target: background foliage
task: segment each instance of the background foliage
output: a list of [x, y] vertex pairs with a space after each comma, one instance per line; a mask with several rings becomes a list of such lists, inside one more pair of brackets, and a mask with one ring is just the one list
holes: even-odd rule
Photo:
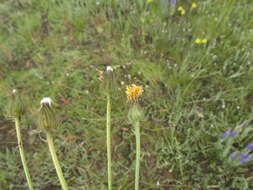
[[[30, 169], [36, 189], [45, 190], [59, 190], [60, 186], [45, 141], [45, 137], [36, 126], [36, 115], [40, 99], [45, 96], [52, 97], [57, 104], [58, 114], [62, 124], [55, 134], [55, 141], [66, 178], [72, 190], [88, 190], [106, 189], [107, 177], [106, 170], [105, 121], [106, 101], [97, 74], [97, 70], [103, 70], [106, 65], [114, 65], [117, 83], [113, 96], [113, 176], [114, 189], [123, 190], [133, 189], [135, 148], [134, 136], [126, 117], [128, 109], [124, 92], [126, 84], [135, 83], [145, 86], [145, 92], [141, 102], [147, 118], [142, 124], [141, 190], [170, 189], [198, 189], [244, 190], [253, 188], [251, 164], [239, 166], [233, 165], [222, 153], [225, 145], [220, 140], [220, 134], [250, 118], [252, 112], [253, 82], [252, 50], [253, 40], [253, 2], [249, 0], [198, 0], [196, 8], [191, 8], [192, 1], [178, 1], [176, 7], [167, 2], [155, 0], [149, 4], [143, 1], [95, 0], [47, 0], [43, 1], [29, 0], [0, 0], [0, 166], [0, 190], [22, 190], [27, 189], [16, 142], [15, 130], [11, 121], [4, 117], [5, 107], [9, 92], [14, 88], [18, 89], [29, 104], [27, 117], [22, 121], [22, 131]], [[237, 137], [239, 142], [231, 143], [231, 149], [241, 149], [251, 139], [249, 131], [246, 141]], [[194, 43], [197, 38], [205, 38], [209, 41], [205, 44]], [[187, 11], [183, 16], [177, 9], [180, 5]]]

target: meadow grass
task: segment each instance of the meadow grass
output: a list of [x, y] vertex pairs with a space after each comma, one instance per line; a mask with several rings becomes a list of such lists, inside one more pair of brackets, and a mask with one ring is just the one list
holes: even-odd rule
[[[47, 190], [61, 190], [46, 144], [46, 136], [37, 129], [35, 117], [40, 98], [49, 96], [56, 100], [56, 109], [62, 124], [54, 141], [63, 172], [70, 189], [77, 190], [90, 190], [107, 189], [106, 132], [105, 126], [106, 99], [97, 74], [97, 70], [104, 70], [105, 66], [112, 65], [116, 76], [116, 91], [111, 98], [112, 108], [112, 155], [113, 189], [128, 190], [134, 189], [134, 181], [135, 137], [127, 120], [128, 107], [125, 96], [125, 86], [134, 83], [144, 86], [144, 93], [140, 103], [145, 112], [146, 119], [141, 125], [141, 143], [140, 190], [169, 189], [177, 190], [196, 189], [244, 190], [253, 188], [251, 164], [235, 166], [223, 155], [225, 144], [219, 140], [222, 133], [252, 117], [253, 89], [252, 47], [253, 43], [253, 2], [249, 0], [196, 0], [197, 8], [191, 8], [193, 1], [178, 0], [176, 6], [163, 4], [156, 0], [148, 4], [141, 0], [136, 1], [102, 0], [60, 0], [46, 1], [24, 0], [0, 0], [0, 167], [0, 190], [27, 190], [26, 182], [19, 156], [14, 127], [4, 116], [8, 90], [16, 88], [30, 101], [30, 111], [26, 119], [21, 124], [27, 128], [22, 128], [23, 142], [33, 181], [34, 189]], [[232, 143], [231, 152], [244, 146], [252, 139], [250, 131], [247, 135], [247, 142], [239, 138], [240, 143]], [[197, 38], [207, 39], [207, 43], [195, 43]], [[177, 10], [180, 5], [186, 10], [184, 16]]]

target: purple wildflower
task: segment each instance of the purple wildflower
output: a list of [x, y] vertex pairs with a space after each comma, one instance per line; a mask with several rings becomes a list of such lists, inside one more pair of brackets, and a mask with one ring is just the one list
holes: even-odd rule
[[249, 153], [245, 152], [240, 155], [241, 159], [246, 159], [251, 155]]
[[233, 160], [237, 159], [238, 157], [238, 152], [235, 152], [231, 154], [230, 155], [229, 157]]
[[229, 130], [227, 131], [223, 134], [221, 138], [224, 139], [226, 139], [230, 137], [234, 137], [239, 134], [239, 131], [237, 130], [231, 130], [233, 131]]
[[177, 0], [171, 0], [171, 4], [174, 6], [176, 6]]
[[246, 126], [247, 122], [244, 122], [237, 127], [241, 128], [244, 128]]
[[253, 151], [253, 143], [251, 143], [247, 145], [247, 149], [250, 151]]
[[242, 153], [241, 156], [240, 164], [245, 164], [250, 161], [251, 161], [252, 157], [252, 155], [248, 153]]
[[238, 130], [232, 130], [230, 133], [230, 137], [232, 137], [236, 136], [239, 132]]
[[226, 131], [222, 136], [222, 139], [226, 139], [226, 138], [230, 137], [230, 131]]

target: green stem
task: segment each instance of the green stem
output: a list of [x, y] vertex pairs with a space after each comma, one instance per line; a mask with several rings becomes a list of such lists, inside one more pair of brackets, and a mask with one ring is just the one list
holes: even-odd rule
[[135, 129], [136, 145], [136, 159], [135, 174], [135, 190], [139, 190], [139, 183], [140, 167], [140, 155], [141, 151], [140, 132], [140, 125], [138, 121], [135, 125]]
[[20, 120], [19, 118], [15, 118], [15, 122], [17, 137], [19, 150], [20, 152], [21, 159], [23, 166], [24, 170], [28, 185], [30, 190], [33, 190], [33, 187], [31, 178], [28, 167], [27, 166], [27, 162], [26, 162], [24, 150], [21, 136], [20, 127]]
[[106, 123], [107, 137], [107, 160], [108, 164], [107, 162], [108, 176], [108, 190], [112, 190], [112, 177], [111, 160], [111, 104], [110, 95], [108, 91], [107, 96], [107, 119]]
[[61, 168], [60, 163], [57, 157], [54, 145], [52, 136], [50, 132], [46, 132], [47, 140], [49, 148], [52, 158], [57, 174], [61, 184], [63, 190], [68, 190], [68, 186], [63, 175]]

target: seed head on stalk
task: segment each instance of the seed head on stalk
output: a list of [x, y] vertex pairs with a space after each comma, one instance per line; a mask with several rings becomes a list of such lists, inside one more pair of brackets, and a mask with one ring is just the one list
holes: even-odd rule
[[57, 128], [58, 124], [57, 120], [56, 119], [55, 112], [53, 108], [53, 103], [51, 98], [47, 97], [46, 97], [41, 100], [40, 105], [41, 105], [39, 115], [39, 125], [46, 134], [47, 138], [47, 141], [49, 148], [50, 153], [59, 179], [63, 190], [68, 190], [68, 186], [63, 174], [56, 152], [55, 146], [54, 145], [52, 131]]

